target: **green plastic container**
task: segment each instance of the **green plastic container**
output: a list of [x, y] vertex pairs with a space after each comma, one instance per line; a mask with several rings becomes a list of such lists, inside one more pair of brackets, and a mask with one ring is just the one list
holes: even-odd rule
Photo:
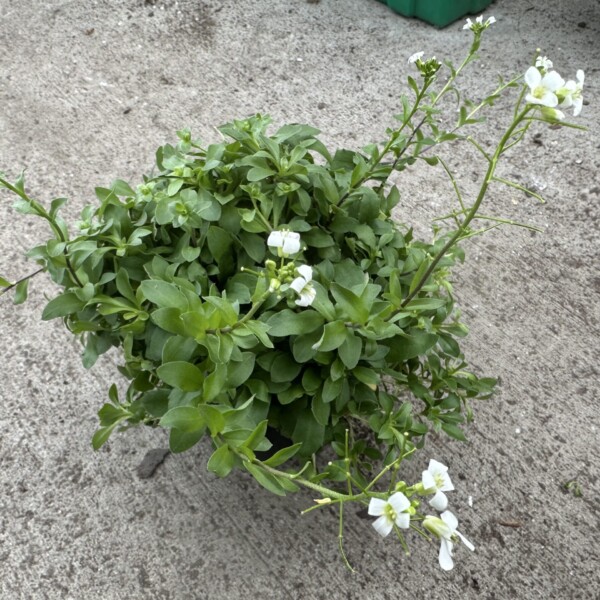
[[492, 0], [379, 0], [396, 12], [407, 17], [415, 17], [441, 28], [467, 15], [481, 13], [485, 8], [491, 4]]

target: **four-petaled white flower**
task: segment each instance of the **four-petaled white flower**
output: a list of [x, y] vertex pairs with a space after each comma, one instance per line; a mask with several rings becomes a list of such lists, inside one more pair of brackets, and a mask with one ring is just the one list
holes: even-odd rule
[[316, 297], [316, 291], [311, 283], [312, 279], [312, 268], [307, 265], [302, 265], [296, 268], [300, 275], [291, 282], [290, 287], [301, 297], [295, 301], [298, 306], [305, 307], [310, 306]]
[[530, 88], [530, 92], [526, 97], [527, 102], [553, 108], [557, 106], [559, 102], [556, 92], [565, 86], [565, 82], [555, 70], [542, 75], [536, 66], [530, 66], [525, 74], [525, 81]]
[[430, 500], [429, 504], [438, 511], [444, 511], [447, 507], [448, 501], [444, 491], [451, 491], [455, 489], [447, 473], [448, 467], [433, 459], [431, 459], [427, 470], [422, 472], [422, 484], [425, 492], [431, 493], [435, 493], [434, 497]]
[[545, 71], [550, 71], [548, 70], [552, 69], [553, 65], [552, 61], [545, 56], [539, 56], [536, 58], [535, 67], [536, 67]]
[[565, 83], [563, 88], [561, 88], [558, 92], [563, 98], [563, 99], [559, 106], [566, 108], [573, 107], [573, 115], [578, 116], [581, 112], [583, 103], [582, 92], [585, 74], [583, 70], [578, 70], [576, 76], [577, 82], [570, 80]]
[[286, 257], [292, 254], [297, 254], [300, 250], [300, 236], [297, 232], [293, 232], [288, 230], [271, 231], [267, 241], [267, 245], [278, 249], [278, 254], [281, 256]]
[[401, 492], [396, 492], [386, 501], [376, 498], [371, 498], [368, 509], [368, 514], [372, 516], [379, 516], [372, 525], [375, 529], [382, 537], [386, 537], [392, 530], [395, 525], [402, 529], [408, 529], [410, 526], [410, 515], [405, 511], [412, 505], [409, 499]]
[[496, 22], [495, 17], [491, 16], [487, 19], [485, 23], [483, 21], [483, 15], [478, 16], [474, 23], [471, 19], [467, 17], [463, 30], [469, 29], [473, 31], [481, 31], [488, 28], [491, 25]]
[[409, 57], [407, 62], [410, 64], [415, 63], [423, 57], [424, 53], [424, 52], [421, 51], [414, 54]]
[[454, 544], [458, 539], [473, 552], [475, 548], [473, 544], [459, 532], [457, 531], [458, 521], [454, 514], [449, 511], [445, 511], [439, 517], [426, 516], [423, 522], [423, 527], [441, 540], [439, 556], [439, 564], [442, 569], [448, 571], [452, 569], [454, 565], [452, 554]]

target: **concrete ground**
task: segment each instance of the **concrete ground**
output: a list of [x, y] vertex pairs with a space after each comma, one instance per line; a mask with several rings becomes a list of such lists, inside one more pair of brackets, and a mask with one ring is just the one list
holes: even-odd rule
[[[300, 517], [298, 512], [312, 503], [310, 492], [275, 498], [239, 472], [221, 481], [205, 470], [210, 450], [203, 443], [184, 455], [169, 456], [150, 479], [139, 479], [136, 469], [148, 450], [167, 446], [166, 432], [137, 429], [114, 437], [100, 453], [91, 450], [90, 439], [110, 382], [118, 380], [116, 354], [105, 357], [89, 373], [80, 365], [80, 349], [59, 321], [40, 322], [41, 309], [56, 290], [42, 275], [32, 281], [29, 303], [15, 308], [5, 295], [0, 301], [0, 600], [65, 598], [74, 600], [187, 599], [516, 599], [589, 600], [600, 597], [600, 512], [598, 387], [600, 160], [600, 3], [596, 0], [497, 0], [487, 12], [499, 20], [482, 45], [482, 60], [465, 77], [465, 88], [477, 98], [494, 85], [497, 72], [508, 76], [525, 70], [538, 46], [569, 79], [579, 67], [586, 71], [585, 104], [580, 120], [590, 131], [558, 130], [543, 125], [507, 159], [502, 172], [544, 192], [545, 206], [513, 189], [494, 187], [488, 210], [543, 227], [543, 235], [516, 229], [498, 230], [466, 244], [467, 262], [456, 275], [456, 291], [471, 333], [463, 348], [477, 372], [502, 378], [495, 398], [477, 405], [467, 444], [432, 438], [428, 450], [407, 466], [406, 478], [419, 475], [430, 455], [449, 465], [457, 487], [452, 499], [464, 533], [478, 546], [475, 553], [460, 551], [453, 572], [443, 573], [437, 563], [437, 547], [414, 538], [409, 559], [392, 539], [379, 540], [368, 521], [349, 514], [345, 547], [358, 572], [348, 573], [337, 553], [337, 519], [326, 510]], [[470, 40], [460, 21], [442, 30], [400, 17], [376, 0], [45, 0], [0, 0], [0, 168], [13, 177], [26, 166], [30, 193], [46, 202], [62, 194], [72, 199], [67, 214], [74, 221], [83, 204], [94, 201], [93, 188], [119, 178], [135, 182], [151, 167], [156, 146], [174, 140], [176, 130], [186, 125], [206, 141], [218, 138], [213, 126], [256, 112], [271, 113], [275, 123], [307, 122], [320, 127], [329, 146], [359, 147], [381, 137], [395, 114], [408, 72], [407, 56], [419, 50], [458, 61]], [[0, 274], [14, 280], [36, 268], [23, 254], [47, 235], [44, 224], [14, 213], [8, 193], [0, 194]], [[399, 181], [404, 195], [397, 214], [426, 236], [428, 218], [450, 207], [452, 194], [439, 171], [407, 172]], [[469, 194], [482, 167], [468, 147], [453, 148], [448, 161]], [[510, 103], [502, 100], [489, 128], [479, 134], [483, 144], [490, 144], [509, 115]], [[581, 489], [581, 497], [563, 487], [574, 480]]]

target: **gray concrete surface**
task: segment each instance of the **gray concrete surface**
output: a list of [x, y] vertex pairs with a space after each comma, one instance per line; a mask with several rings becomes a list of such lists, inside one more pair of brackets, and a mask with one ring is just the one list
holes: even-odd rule
[[[504, 163], [503, 172], [542, 188], [548, 202], [544, 206], [514, 190], [495, 188], [489, 202], [498, 213], [544, 227], [543, 235], [508, 228], [468, 243], [468, 261], [456, 275], [456, 290], [472, 332], [463, 349], [479, 372], [500, 377], [503, 383], [494, 399], [477, 405], [467, 444], [432, 438], [428, 451], [408, 466], [407, 478], [420, 472], [429, 455], [450, 465], [458, 488], [452, 498], [464, 532], [477, 545], [476, 553], [460, 552], [455, 570], [444, 574], [437, 565], [437, 548], [414, 539], [409, 559], [391, 539], [379, 540], [368, 522], [350, 514], [346, 534], [347, 552], [359, 573], [347, 573], [336, 551], [337, 521], [328, 511], [299, 517], [299, 511], [312, 503], [308, 492], [280, 500], [254, 485], [243, 473], [219, 481], [204, 469], [210, 448], [203, 444], [184, 455], [168, 457], [151, 479], [138, 479], [136, 469], [147, 450], [167, 445], [164, 432], [138, 429], [116, 437], [97, 454], [89, 444], [109, 383], [117, 379], [115, 354], [106, 357], [89, 373], [81, 366], [78, 346], [58, 322], [40, 322], [41, 309], [55, 288], [41, 276], [33, 280], [29, 303], [15, 308], [5, 296], [0, 301], [0, 599], [158, 599], [518, 599], [589, 600], [600, 597], [598, 392], [600, 136], [600, 3], [596, 0], [497, 0], [488, 12], [499, 20], [481, 49], [482, 61], [465, 78], [475, 97], [494, 84], [495, 74], [524, 71], [537, 46], [553, 59], [558, 71], [572, 78], [579, 67], [586, 71], [585, 105], [581, 118], [589, 133], [539, 127], [538, 144], [529, 139]], [[176, 129], [188, 125], [205, 140], [216, 139], [215, 125], [258, 111], [271, 114], [275, 122], [308, 122], [321, 128], [327, 144], [356, 147], [380, 137], [395, 111], [408, 68], [405, 57], [419, 50], [459, 60], [470, 36], [459, 22], [441, 31], [395, 15], [377, 0], [100, 0], [74, 1], [0, 0], [0, 168], [12, 175], [27, 166], [29, 191], [44, 202], [62, 194], [70, 197], [70, 218], [93, 198], [93, 187], [121, 178], [136, 182], [151, 165], [156, 146], [174, 139]], [[34, 268], [22, 255], [46, 233], [43, 224], [13, 213], [7, 193], [0, 194], [0, 274], [16, 279]], [[431, 169], [424, 180], [411, 171], [400, 180], [404, 194], [398, 215], [426, 233], [427, 218], [451, 205], [451, 192], [440, 174]], [[467, 192], [473, 191], [479, 166], [469, 148], [461, 147], [448, 156]], [[503, 100], [482, 141], [490, 144], [510, 107]], [[570, 479], [579, 482], [584, 496], [578, 498], [561, 487]]]

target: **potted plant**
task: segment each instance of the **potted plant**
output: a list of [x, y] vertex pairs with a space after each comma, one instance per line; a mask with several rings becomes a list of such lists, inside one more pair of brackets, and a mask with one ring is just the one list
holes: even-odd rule
[[[311, 126], [288, 124], [269, 133], [270, 119], [257, 115], [219, 127], [224, 140], [204, 146], [183, 129], [176, 145], [161, 146], [156, 153], [156, 171], [134, 188], [122, 180], [96, 190], [98, 204], [84, 209], [73, 233], [59, 214], [65, 199], [57, 198], [46, 208], [28, 195], [22, 175], [13, 183], [0, 176], [0, 185], [17, 196], [15, 210], [46, 219], [54, 236], [28, 252], [63, 290], [45, 306], [42, 319], [59, 318], [84, 343], [83, 363], [91, 368], [99, 355], [115, 346], [122, 352], [121, 372], [130, 382], [123, 398], [112, 385], [92, 445], [99, 449], [113, 433], [141, 424], [168, 429], [171, 451], [181, 453], [207, 437], [214, 448], [207, 468], [222, 478], [236, 469], [246, 469], [265, 489], [282, 496], [307, 486], [317, 496], [314, 507], [333, 506], [339, 510], [340, 549], [348, 567], [342, 546], [344, 509], [349, 502], [366, 506], [380, 535], [395, 531], [404, 549], [408, 530], [440, 539], [440, 566], [451, 569], [454, 541], [473, 547], [459, 532], [445, 493], [454, 489], [447, 467], [432, 458], [415, 484], [401, 480], [402, 461], [423, 449], [428, 432], [435, 431], [463, 441], [463, 425], [470, 419], [473, 401], [491, 396], [496, 380], [471, 372], [459, 346], [467, 331], [454, 304], [451, 268], [465, 257], [461, 242], [502, 224], [520, 224], [480, 209], [490, 185], [508, 185], [538, 198], [537, 194], [495, 174], [498, 162], [538, 122], [571, 127], [560, 108], [582, 109], [583, 72], [565, 83], [547, 58], [539, 56], [525, 74], [503, 81], [479, 103], [463, 97], [458, 88], [461, 73], [475, 58], [484, 32], [494, 19], [466, 23], [474, 38], [463, 62], [444, 73], [441, 62], [417, 52], [409, 60], [419, 77], [407, 79], [412, 94], [402, 96], [402, 108], [385, 141], [361, 149], [328, 151]], [[409, 224], [395, 222], [392, 211], [402, 197], [391, 177], [412, 165], [437, 167], [447, 174], [457, 207], [436, 221], [431, 241], [416, 239]], [[475, 199], [464, 198], [457, 181], [435, 148], [443, 144], [472, 143], [487, 164]], [[515, 94], [515, 110], [493, 150], [485, 149], [473, 138], [473, 126], [483, 121], [483, 113], [504, 93]], [[29, 275], [16, 283], [0, 279], [5, 292], [15, 288], [18, 303], [25, 297]], [[272, 450], [272, 431], [290, 442]]]

